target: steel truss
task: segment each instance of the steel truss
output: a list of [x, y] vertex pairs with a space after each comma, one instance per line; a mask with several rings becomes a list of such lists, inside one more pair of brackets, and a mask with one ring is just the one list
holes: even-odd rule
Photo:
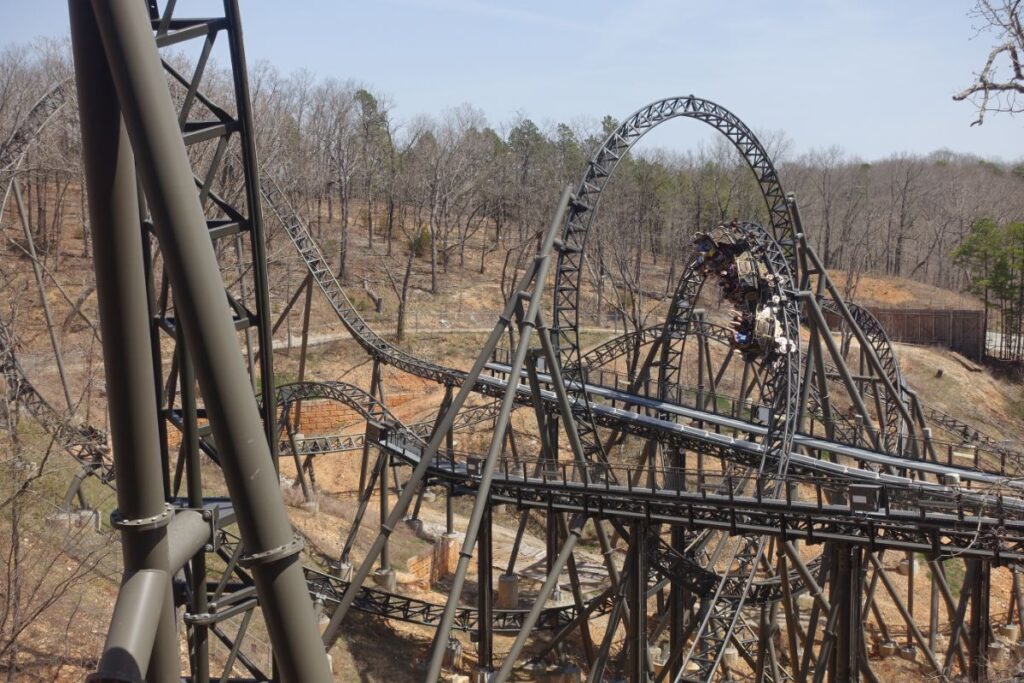
[[[749, 128], [723, 107], [692, 96], [658, 101], [628, 117], [593, 157], [575, 194], [566, 194], [538, 254], [469, 373], [426, 361], [395, 347], [360, 319], [308, 230], [271, 176], [257, 169], [239, 15], [234, 0], [215, 18], [183, 19], [151, 2], [147, 18], [131, 0], [73, 7], [77, 76], [107, 86], [107, 106], [79, 89], [93, 223], [113, 226], [104, 241], [118, 257], [96, 257], [110, 395], [112, 458], [101, 430], [77, 425], [41, 397], [16, 361], [13, 333], [0, 325], [0, 359], [11, 403], [25, 407], [88, 471], [117, 484], [127, 572], [115, 615], [148, 606], [131, 631], [112, 624], [98, 680], [179, 680], [168, 629], [174, 606], [184, 606], [191, 681], [242, 671], [244, 680], [329, 680], [308, 596], [332, 615], [323, 640], [333, 643], [350, 608], [437, 629], [426, 679], [438, 677], [453, 630], [476, 633], [479, 677], [505, 681], [523, 654], [565, 662], [575, 642], [589, 681], [620, 674], [632, 681], [793, 680], [874, 680], [863, 624], [872, 613], [887, 647], [903, 637], [935, 678], [984, 680], [991, 652], [990, 568], [1024, 560], [1024, 506], [1018, 481], [1019, 456], [956, 420], [925, 407], [904, 381], [885, 331], [865, 309], [841, 300], [805, 237], [794, 198], [786, 196], [772, 162]], [[702, 120], [723, 133], [746, 159], [764, 195], [771, 224], [736, 228], [770, 277], [761, 299], [777, 298], [782, 335], [795, 345], [791, 352], [736, 359], [731, 330], [704, 318], [698, 301], [707, 277], [695, 259], [684, 272], [663, 325], [614, 339], [584, 354], [578, 335], [579, 295], [586, 243], [602, 192], [620, 161], [647, 131], [675, 117]], [[246, 486], [239, 474], [259, 464], [236, 447], [239, 437], [261, 445], [266, 457], [292, 456], [307, 499], [316, 494], [303, 477], [317, 457], [361, 451], [364, 473], [354, 537], [371, 496], [380, 495], [379, 537], [352, 578], [295, 563], [300, 547], [283, 517], [277, 485]], [[375, 364], [369, 392], [338, 382], [274, 386], [262, 208], [281, 222], [308, 269], [307, 304], [314, 282]], [[474, 504], [449, 600], [444, 607], [365, 585], [376, 561], [387, 556], [389, 535], [413, 505], [414, 518], [428, 486], [443, 486], [451, 496], [472, 496]], [[520, 511], [519, 546], [529, 514], [545, 522], [549, 556], [546, 578], [530, 608], [495, 608], [490, 540], [494, 504]], [[445, 385], [445, 399], [435, 420], [406, 426], [385, 407], [384, 365]], [[341, 401], [366, 421], [366, 431], [300, 437], [302, 401]], [[35, 134], [68, 99], [60, 85], [40, 102], [0, 152], [0, 172], [13, 176]], [[916, 563], [910, 562], [906, 590], [889, 576], [886, 556], [925, 554], [935, 586], [924, 630], [912, 599]], [[157, 91], [155, 48], [201, 42], [196, 72], [183, 75], [161, 64], [178, 89], [175, 109]], [[213, 43], [227, 39], [236, 101], [220, 107], [203, 94], [203, 78]], [[592, 526], [605, 561], [607, 584], [596, 596], [582, 594], [577, 540]], [[245, 633], [262, 611], [278, 664], [269, 670], [244, 652]], [[519, 454], [509, 416], [515, 408], [531, 414], [542, 446], [537, 458]], [[465, 428], [492, 430], [487, 454], [457, 453], [451, 434]], [[210, 496], [200, 474], [203, 453], [224, 469], [231, 501]], [[975, 444], [973, 463], [955, 462], [960, 443], [941, 444], [931, 437], [932, 423]], [[224, 199], [216, 180], [228, 159], [243, 190], [238, 206]], [[475, 609], [460, 603], [460, 592], [475, 551], [480, 589]], [[944, 559], [966, 558], [964, 589], [956, 600], [945, 577]], [[131, 144], [147, 206], [133, 206], [135, 170], [121, 154]], [[540, 311], [550, 267], [555, 267], [551, 328]], [[517, 636], [509, 654], [499, 663], [491, 642], [497, 633]], [[904, 635], [879, 616], [882, 597], [902, 615]], [[231, 379], [212, 370], [206, 357], [220, 348], [219, 363], [234, 368]], [[935, 638], [942, 615], [954, 625], [945, 648]], [[274, 590], [266, 577], [275, 570], [287, 575], [288, 591]], [[626, 378], [615, 363], [626, 356], [644, 361]], [[596, 643], [587, 622], [606, 618], [606, 638]], [[572, 602], [548, 604], [568, 576]], [[723, 387], [731, 363], [742, 369], [733, 393]], [[636, 459], [620, 462], [609, 447], [637, 448]], [[1016, 572], [1010, 610], [1024, 611]], [[109, 307], [120, 304], [135, 313], [113, 323]], [[120, 381], [108, 375], [125, 356], [132, 360]], [[203, 165], [188, 169], [182, 161], [186, 146]], [[128, 652], [135, 671], [126, 671], [113, 652]], [[516, 348], [497, 348], [511, 328]], [[112, 179], [117, 188], [106, 197], [96, 189]], [[348, 553], [329, 565], [345, 573]], [[400, 495], [390, 503], [389, 472]], [[469, 406], [471, 392], [489, 399]]]

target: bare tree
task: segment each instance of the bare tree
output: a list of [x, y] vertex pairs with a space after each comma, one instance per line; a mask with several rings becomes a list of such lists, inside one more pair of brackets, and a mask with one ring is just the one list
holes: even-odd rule
[[992, 34], [995, 39], [995, 44], [990, 51], [980, 71], [976, 73], [974, 82], [953, 96], [956, 101], [971, 100], [978, 108], [978, 117], [971, 125], [981, 125], [988, 112], [1005, 112], [1013, 114], [1024, 110], [1024, 106], [1018, 103], [1018, 96], [1024, 95], [1024, 69], [1022, 69], [1021, 56], [1024, 52], [1024, 24], [1022, 20], [1022, 0], [978, 0], [971, 15], [978, 23], [977, 34]]

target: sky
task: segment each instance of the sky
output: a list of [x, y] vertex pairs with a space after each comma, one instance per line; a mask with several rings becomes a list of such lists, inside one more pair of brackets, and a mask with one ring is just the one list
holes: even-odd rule
[[[783, 0], [773, 3], [738, 0], [719, 2], [684, 0], [505, 0], [240, 0], [249, 64], [265, 59], [285, 73], [304, 68], [319, 76], [358, 81], [391, 101], [397, 122], [467, 103], [482, 110], [495, 127], [524, 115], [543, 126], [561, 122], [595, 121], [609, 114], [620, 120], [651, 101], [670, 96], [695, 94], [726, 106], [756, 131], [784, 131], [795, 153], [836, 145], [868, 161], [903, 152], [926, 154], [939, 148], [1012, 162], [1024, 159], [1024, 116], [990, 115], [982, 126], [969, 126], [977, 114], [972, 104], [954, 102], [950, 95], [968, 84], [983, 63], [994, 37], [977, 33], [970, 0]], [[0, 45], [68, 33], [66, 0], [0, 0]], [[715, 133], [693, 121], [676, 121], [655, 130], [644, 143], [684, 152]], [[215, 0], [179, 0], [176, 16], [206, 14], [221, 4]]]

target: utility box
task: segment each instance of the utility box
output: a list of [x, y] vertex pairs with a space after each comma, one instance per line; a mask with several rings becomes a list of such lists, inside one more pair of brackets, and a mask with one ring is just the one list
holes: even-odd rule
[[886, 499], [885, 490], [882, 486], [873, 484], [851, 484], [849, 488], [849, 502], [851, 511], [855, 512], [872, 513], [880, 512], [878, 511], [886, 505]]
[[366, 426], [365, 437], [368, 442], [376, 444], [382, 444], [387, 438], [387, 428], [385, 424], [374, 420], [368, 420]]

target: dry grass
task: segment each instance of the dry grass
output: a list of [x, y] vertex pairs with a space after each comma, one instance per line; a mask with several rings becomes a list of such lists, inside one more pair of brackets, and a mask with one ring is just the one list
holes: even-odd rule
[[[921, 309], [957, 309], [980, 310], [984, 307], [982, 303], [976, 296], [944, 289], [902, 277], [863, 275], [858, 282], [852, 299], [866, 307]], [[840, 291], [845, 291], [847, 273], [840, 271], [830, 271], [830, 275]]]
[[[486, 273], [478, 273], [480, 242], [469, 249], [465, 269], [453, 264], [438, 295], [429, 294], [428, 261], [417, 260], [408, 325], [411, 334], [403, 345], [410, 352], [455, 367], [468, 368], [503, 302], [498, 282], [502, 253], [494, 252], [486, 260]], [[986, 373], [969, 372], [946, 350], [896, 345], [904, 373], [925, 402], [1000, 438], [1015, 438], [1024, 432], [1024, 389]], [[117, 586], [105, 577], [97, 577], [94, 585], [37, 625], [23, 654], [22, 669], [15, 681], [80, 680], [98, 657]], [[432, 633], [425, 628], [377, 620], [353, 611], [343, 639], [333, 651], [337, 680], [373, 682], [419, 680], [423, 676], [416, 663], [426, 654]], [[335, 557], [354, 514], [358, 453], [319, 460], [317, 474], [323, 497], [321, 512], [311, 513], [294, 506], [289, 509], [293, 521], [316, 550]], [[371, 367], [363, 351], [347, 336], [322, 295], [314, 292], [311, 329], [314, 334], [338, 336], [336, 340], [310, 347], [306, 379], [343, 380], [368, 388]], [[384, 243], [368, 248], [365, 231], [356, 225], [350, 235], [351, 296], [372, 324], [383, 331], [392, 329], [396, 302], [386, 283]], [[13, 275], [11, 285], [27, 293], [21, 305], [17, 331], [24, 343], [21, 356], [48, 397], [57, 403], [55, 373], [39, 306], [35, 299], [29, 264], [8, 245], [2, 258]], [[899, 278], [865, 276], [859, 284], [856, 300], [869, 306], [931, 308], [980, 308], [975, 298]], [[444, 390], [422, 379], [385, 368], [387, 400], [399, 418], [410, 422], [434, 415]], [[271, 244], [275, 317], [305, 275], [289, 244], [280, 233]], [[90, 279], [91, 262], [81, 255], [80, 230], [66, 229], [64, 259], [56, 277], [75, 296]], [[76, 392], [84, 391], [88, 377], [88, 333], [72, 325], [61, 338]], [[284, 340], [290, 325], [296, 347], [276, 354], [276, 373], [281, 381], [295, 380], [298, 372], [297, 334], [301, 319], [301, 302], [277, 337]], [[392, 561], [400, 570], [403, 559], [424, 549], [424, 542], [403, 527], [394, 533]], [[920, 671], [899, 659], [882, 664], [883, 680], [920, 680]], [[383, 315], [371, 313], [367, 295], [358, 288], [363, 276], [386, 302]], [[98, 390], [78, 414], [100, 424], [104, 406], [102, 394]], [[459, 434], [460, 448], [473, 449], [486, 443], [487, 433]], [[645, 274], [648, 289], [664, 287], [666, 272], [660, 265]], [[446, 598], [442, 592], [403, 585], [403, 589], [441, 603]], [[357, 540], [353, 560], [359, 561], [372, 539], [370, 527]], [[424, 516], [431, 521], [443, 520], [443, 501], [424, 507]], [[58, 294], [49, 294], [58, 319], [68, 315], [68, 306]], [[914, 594], [918, 604], [928, 604], [927, 580], [921, 579]], [[329, 236], [322, 245], [332, 263], [336, 261], [336, 242]], [[509, 535], [515, 520], [501, 517], [496, 535]], [[593, 345], [611, 334], [587, 333], [583, 346]], [[223, 488], [211, 467], [206, 476], [214, 489]], [[390, 263], [404, 262], [404, 246], [396, 244], [396, 256]], [[86, 312], [95, 319], [95, 295], [86, 301]], [[522, 428], [529, 418], [520, 410], [513, 422]], [[1002, 570], [994, 575], [993, 583], [1001, 587], [1007, 580]], [[1007, 606], [994, 597], [993, 612], [1000, 615]], [[500, 637], [496, 643], [499, 656], [511, 641]], [[376, 499], [367, 512], [368, 521], [377, 519]], [[290, 461], [281, 463], [284, 475], [294, 474]], [[898, 622], [896, 612], [884, 611], [886, 621]], [[843, 273], [832, 273], [841, 288], [846, 280]], [[291, 490], [287, 498], [296, 505], [300, 498]], [[66, 638], [60, 634], [69, 621], [73, 625]], [[464, 525], [464, 501], [456, 528]], [[8, 223], [5, 228], [12, 237], [19, 231]], [[593, 306], [592, 292], [584, 297], [586, 306]], [[78, 220], [75, 204], [67, 220]], [[254, 626], [257, 636], [266, 637], [261, 626]], [[466, 653], [474, 651], [466, 640]], [[526, 442], [525, 451], [537, 445]], [[97, 366], [91, 375], [102, 375]]]

